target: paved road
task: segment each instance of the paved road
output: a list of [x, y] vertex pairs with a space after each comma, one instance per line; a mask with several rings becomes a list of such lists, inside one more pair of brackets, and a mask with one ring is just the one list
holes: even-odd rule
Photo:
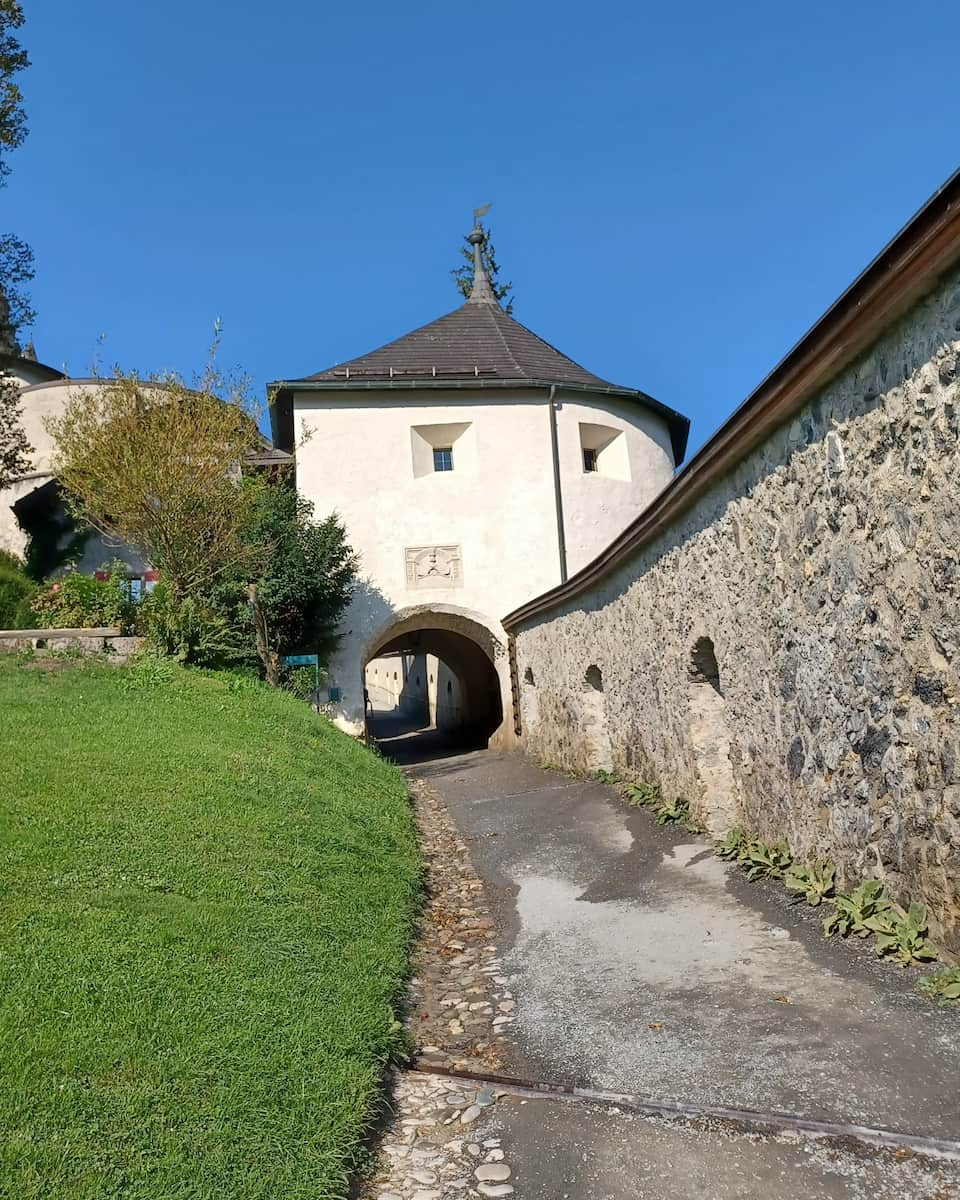
[[521, 1107], [498, 1105], [497, 1114], [513, 1168], [517, 1200], [954, 1200], [960, 1193], [960, 1166], [935, 1160], [894, 1155], [849, 1144], [827, 1143], [789, 1135], [765, 1136], [739, 1134], [715, 1122], [687, 1123], [646, 1118], [629, 1113], [538, 1100]]
[[[457, 755], [433, 735], [425, 745], [400, 732], [391, 747], [408, 772], [440, 791], [469, 846], [498, 926], [498, 940], [518, 1007], [509, 1067], [517, 1075], [676, 1099], [890, 1128], [923, 1135], [960, 1137], [960, 1018], [924, 1002], [911, 991], [914, 975], [874, 961], [867, 948], [822, 939], [816, 912], [790, 903], [778, 885], [751, 884], [711, 854], [703, 840], [657, 826], [649, 814], [628, 808], [611, 788], [543, 771], [520, 756], [481, 752]], [[600, 1113], [573, 1115], [535, 1103], [546, 1114], [536, 1120], [518, 1108], [517, 1133], [555, 1162], [554, 1188], [592, 1161], [600, 1175], [533, 1194], [579, 1197], [780, 1195], [772, 1180], [782, 1177], [785, 1195], [851, 1196], [888, 1194], [853, 1161], [843, 1161], [830, 1179], [816, 1170], [798, 1192], [791, 1159], [813, 1162], [811, 1144], [785, 1147], [781, 1141], [742, 1139], [725, 1159], [730, 1182], [713, 1192], [715, 1147], [702, 1137], [673, 1146], [679, 1126], [637, 1139], [637, 1122]], [[617, 1189], [616, 1173], [661, 1150], [663, 1162], [680, 1153], [689, 1165], [689, 1182], [670, 1191]], [[889, 1180], [890, 1195], [960, 1197], [960, 1172], [949, 1166], [947, 1184]], [[557, 1138], [532, 1134], [553, 1124], [570, 1155], [556, 1157]], [[696, 1184], [700, 1167], [713, 1183]]]

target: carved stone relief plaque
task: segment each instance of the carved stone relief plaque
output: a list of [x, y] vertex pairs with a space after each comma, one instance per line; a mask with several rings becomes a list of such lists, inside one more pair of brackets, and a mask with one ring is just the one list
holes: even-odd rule
[[460, 546], [443, 546], [411, 547], [405, 549], [405, 567], [407, 587], [411, 589], [434, 589], [455, 588], [462, 585], [462, 567]]

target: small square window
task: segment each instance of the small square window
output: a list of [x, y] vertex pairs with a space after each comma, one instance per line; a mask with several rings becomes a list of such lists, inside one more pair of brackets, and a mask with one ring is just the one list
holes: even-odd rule
[[449, 472], [453, 470], [453, 466], [452, 447], [433, 448], [433, 463], [435, 472]]
[[583, 448], [583, 467], [585, 472], [596, 472], [598, 469], [598, 462], [597, 464], [598, 453], [596, 449], [590, 448]]

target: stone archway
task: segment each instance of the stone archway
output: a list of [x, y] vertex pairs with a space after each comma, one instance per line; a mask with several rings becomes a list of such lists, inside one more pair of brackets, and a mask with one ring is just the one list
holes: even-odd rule
[[481, 616], [452, 606], [418, 607], [400, 611], [366, 643], [361, 663], [365, 686], [376, 714], [380, 704], [413, 721], [420, 714], [425, 728], [434, 729], [452, 742], [466, 746], [505, 745], [508, 740], [505, 697], [509, 697], [509, 669], [505, 645]]

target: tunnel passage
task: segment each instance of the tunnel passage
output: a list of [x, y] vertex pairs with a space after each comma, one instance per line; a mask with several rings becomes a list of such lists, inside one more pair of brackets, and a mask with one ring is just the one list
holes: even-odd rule
[[[400, 727], [412, 732], [436, 731], [447, 743], [467, 748], [486, 746], [492, 734], [502, 725], [504, 716], [500, 680], [492, 658], [498, 644], [487, 629], [463, 617], [425, 613], [413, 622], [409, 619], [386, 631], [370, 648], [364, 670], [364, 684], [370, 703], [366, 725], [373, 735], [381, 739]], [[447, 629], [432, 623], [431, 618], [456, 627]]]

